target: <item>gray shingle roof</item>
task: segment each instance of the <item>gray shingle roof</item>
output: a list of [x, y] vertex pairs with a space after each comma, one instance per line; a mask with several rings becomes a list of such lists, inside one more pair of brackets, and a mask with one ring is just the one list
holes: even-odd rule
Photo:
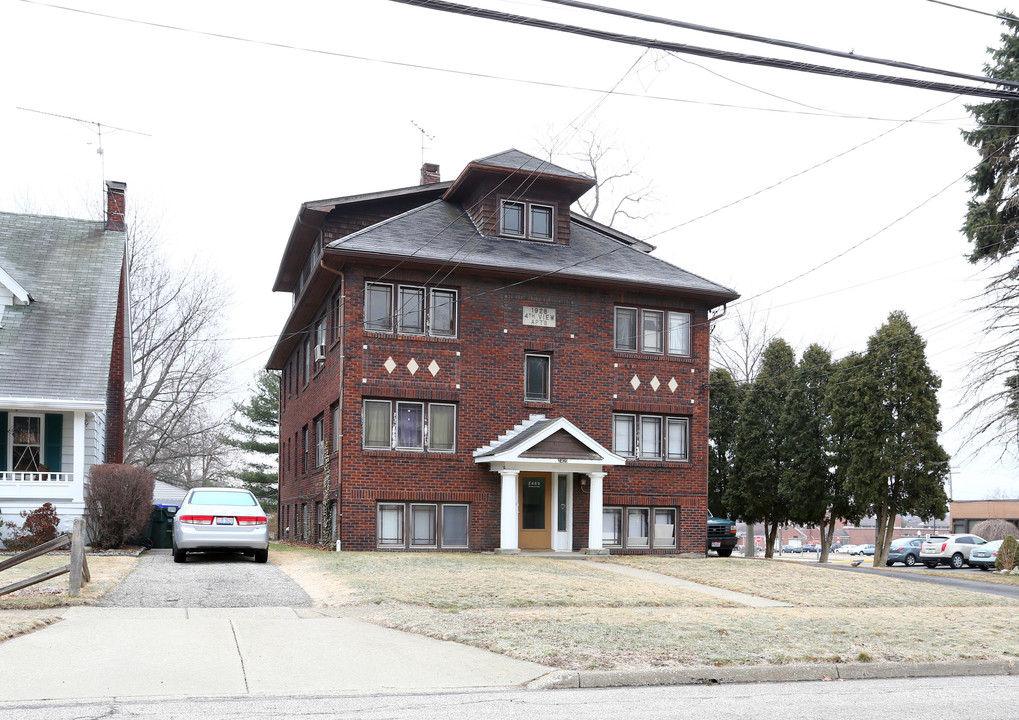
[[5, 307], [0, 325], [0, 396], [105, 403], [121, 270], [125, 248], [125, 232], [106, 231], [104, 222], [42, 216], [0, 213], [0, 266], [31, 294], [32, 304]]
[[576, 179], [591, 180], [589, 176], [579, 174], [515, 149], [505, 151], [472, 161], [473, 164], [521, 171], [531, 173], [538, 173]]
[[465, 266], [486, 266], [538, 276], [547, 274], [562, 278], [615, 282], [705, 295], [727, 301], [739, 296], [734, 291], [670, 264], [584, 224], [571, 222], [570, 246], [481, 235], [463, 208], [458, 204], [437, 200], [332, 242], [328, 248], [346, 253], [399, 256]]

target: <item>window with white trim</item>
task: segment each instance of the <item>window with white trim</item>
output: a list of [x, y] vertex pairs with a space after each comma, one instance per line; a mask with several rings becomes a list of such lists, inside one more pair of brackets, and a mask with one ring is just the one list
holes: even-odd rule
[[420, 548], [436, 549], [451, 548], [468, 548], [469, 505], [456, 503], [418, 503], [384, 502], [377, 505], [377, 546], [381, 548], [407, 549]]
[[544, 354], [525, 354], [525, 400], [548, 402], [550, 398], [550, 376], [551, 356]]
[[675, 548], [677, 544], [676, 529], [676, 507], [604, 507], [603, 512], [603, 525], [602, 542], [604, 547], [641, 550]]
[[324, 416], [320, 415], [314, 419], [314, 467], [318, 468], [323, 466], [325, 461], [324, 448], [324, 442], [325, 438], [324, 431]]
[[550, 205], [510, 200], [502, 200], [500, 206], [500, 234], [504, 236], [533, 239], [548, 242], [554, 238], [554, 206]]
[[399, 401], [366, 399], [363, 403], [363, 424], [362, 444], [365, 449], [442, 452], [451, 453], [455, 451], [456, 424], [456, 406], [452, 404], [411, 401]]
[[616, 307], [614, 311], [614, 349], [618, 351], [639, 352], [654, 354], [664, 354], [687, 357], [691, 355], [691, 314], [687, 312], [642, 309], [631, 307]]
[[669, 416], [616, 413], [613, 417], [613, 429], [612, 448], [614, 453], [625, 457], [654, 460], [689, 461], [689, 418]]
[[393, 333], [395, 329], [399, 334], [439, 337], [457, 337], [457, 290], [400, 284], [396, 286], [386, 283], [368, 282], [365, 287], [364, 330], [374, 332]]

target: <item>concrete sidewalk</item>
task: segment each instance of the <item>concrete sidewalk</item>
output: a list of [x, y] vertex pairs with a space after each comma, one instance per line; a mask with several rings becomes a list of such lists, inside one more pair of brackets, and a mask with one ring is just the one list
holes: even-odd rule
[[550, 668], [470, 647], [379, 627], [346, 617], [326, 617], [311, 608], [231, 608], [211, 609], [74, 607], [63, 611], [64, 620], [47, 628], [0, 644], [0, 702], [36, 700], [130, 697], [197, 697], [226, 695], [366, 693], [519, 687], [548, 673]]

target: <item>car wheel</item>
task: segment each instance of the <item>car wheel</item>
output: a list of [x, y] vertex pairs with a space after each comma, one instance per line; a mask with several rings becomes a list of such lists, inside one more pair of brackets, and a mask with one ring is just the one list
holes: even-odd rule
[[890, 567], [894, 565], [894, 561], [890, 560], [886, 560], [886, 566]]
[[254, 553], [254, 559], [256, 563], [266, 563], [268, 558], [268, 548], [263, 550], [256, 550]]
[[978, 565], [978, 566], [981, 571], [988, 571], [989, 569], [990, 568], [986, 565], [982, 564]]
[[186, 563], [186, 550], [180, 549], [173, 547], [173, 559], [175, 563]]
[[965, 562], [964, 558], [961, 553], [955, 553], [950, 560], [950, 566], [954, 569], [961, 569]]
[[719, 557], [731, 557], [733, 550], [730, 548], [721, 548], [716, 550]]
[[907, 554], [903, 562], [906, 566], [911, 567], [916, 564], [917, 560], [915, 556], [911, 554]]
[[924, 563], [925, 566], [930, 569], [935, 569], [939, 563], [935, 560], [925, 560]]

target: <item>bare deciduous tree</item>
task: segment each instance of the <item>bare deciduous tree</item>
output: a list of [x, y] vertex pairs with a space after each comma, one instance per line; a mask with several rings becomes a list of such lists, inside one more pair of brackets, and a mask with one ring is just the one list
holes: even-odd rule
[[215, 409], [227, 393], [227, 363], [220, 333], [221, 315], [230, 295], [214, 272], [192, 264], [183, 268], [175, 266], [159, 248], [155, 227], [133, 216], [130, 234], [130, 263], [134, 357], [134, 380], [126, 390], [125, 437], [125, 463], [145, 466], [159, 479], [178, 484], [199, 484], [220, 479], [226, 450], [221, 440], [223, 420]]
[[730, 309], [727, 317], [723, 320], [712, 323], [711, 332], [711, 346], [712, 364], [727, 370], [737, 384], [744, 384], [752, 381], [757, 375], [766, 349], [771, 342], [777, 338], [780, 331], [770, 326], [770, 311], [759, 311], [755, 300]]
[[[595, 187], [576, 202], [575, 207], [583, 216], [614, 228], [623, 219], [633, 222], [645, 221], [651, 218], [656, 200], [652, 182], [640, 175], [640, 160], [635, 160], [614, 133], [607, 133], [595, 127], [554, 133], [550, 128], [538, 143], [549, 161], [589, 175], [595, 180]], [[564, 141], [558, 138], [569, 137]]]

